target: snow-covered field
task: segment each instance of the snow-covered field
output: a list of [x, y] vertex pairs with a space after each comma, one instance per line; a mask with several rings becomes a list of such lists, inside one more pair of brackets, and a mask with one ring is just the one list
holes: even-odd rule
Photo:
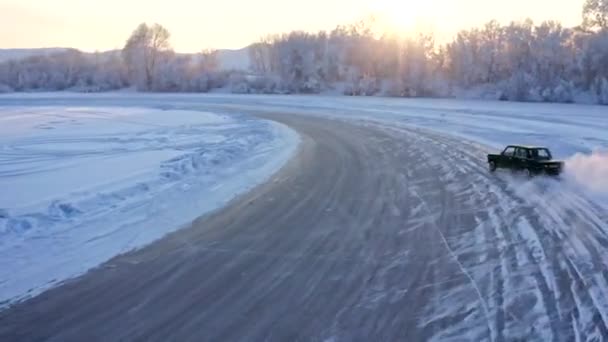
[[[293, 153], [298, 139], [294, 133], [280, 126], [234, 113], [262, 112], [299, 113], [344, 119], [383, 121], [393, 125], [429, 129], [475, 142], [489, 151], [496, 151], [505, 145], [516, 143], [549, 146], [558, 157], [567, 161], [566, 181], [559, 193], [597, 199], [597, 205], [608, 207], [608, 108], [597, 106], [513, 103], [484, 101], [328, 97], [320, 96], [155, 95], [119, 93], [87, 95], [63, 94], [13, 94], [0, 97], [0, 301], [25, 295], [32, 287], [34, 294], [62, 280], [81, 273], [118, 253], [142, 246], [187, 223], [205, 211], [211, 210], [261, 181], [280, 166]], [[454, 149], [466, 148], [465, 144]]]
[[608, 106], [565, 104], [502, 102], [494, 101], [442, 99], [409, 99], [366, 97], [322, 96], [248, 95], [219, 94], [189, 95], [185, 94], [167, 95], [150, 95], [138, 93], [112, 93], [84, 95], [69, 93], [42, 93], [38, 94], [5, 94], [0, 97], [0, 105], [20, 105], [25, 103], [35, 105], [63, 105], [98, 106], [111, 105], [182, 109], [198, 108], [220, 110], [225, 108], [241, 110], [271, 111], [285, 113], [295, 112], [326, 116], [383, 120], [418, 126], [462, 136], [494, 148], [514, 143], [548, 145], [562, 159], [577, 153], [590, 153], [598, 149], [608, 149]]
[[221, 206], [235, 196], [260, 183], [284, 164], [295, 150], [299, 138], [294, 132], [281, 125], [241, 115], [219, 115], [199, 110], [169, 110], [135, 107], [30, 106], [24, 101], [22, 106], [3, 106], [0, 98], [0, 302], [35, 294], [68, 278], [78, 275], [118, 254], [143, 246], [188, 223], [200, 215]]

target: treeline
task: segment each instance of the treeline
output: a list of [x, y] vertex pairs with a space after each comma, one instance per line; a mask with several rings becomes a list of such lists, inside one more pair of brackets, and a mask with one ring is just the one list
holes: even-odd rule
[[583, 9], [583, 21], [578, 28], [566, 28], [552, 21], [535, 24], [529, 20], [502, 25], [493, 20], [482, 27], [459, 32], [451, 42], [438, 44], [430, 34], [406, 37], [379, 32], [373, 22], [367, 20], [326, 32], [311, 33], [299, 32], [269, 36], [250, 46], [250, 71], [220, 71], [217, 52], [207, 51], [196, 54], [178, 54], [171, 49], [169, 32], [159, 24], [138, 26], [121, 51], [91, 54], [72, 50], [0, 63], [0, 91], [66, 90], [101, 91], [132, 87], [140, 91], [175, 92], [206, 92], [216, 88], [238, 93], [317, 93], [330, 92], [358, 96], [380, 95], [406, 97], [478, 97], [520, 101], [572, 102], [581, 101], [608, 104], [608, 0], [587, 0]]
[[14, 91], [34, 91], [39, 90], [54, 91], [78, 88], [83, 91], [104, 91], [123, 88], [129, 84], [120, 55], [114, 52], [86, 54], [74, 49], [67, 50], [41, 55], [32, 56], [22, 59], [8, 61], [0, 64], [0, 93]]
[[251, 92], [278, 92], [317, 93], [329, 89], [348, 95], [382, 95], [408, 97], [451, 96], [489, 97], [503, 100], [526, 101], [571, 102], [579, 99], [608, 105], [608, 28], [606, 19], [608, 14], [608, 0], [601, 6], [601, 0], [588, 1], [585, 9], [584, 24], [576, 28], [564, 28], [558, 22], [548, 21], [535, 26], [531, 20], [502, 25], [493, 20], [481, 28], [460, 31], [448, 44], [436, 44], [432, 36], [403, 37], [377, 33], [372, 23], [363, 21], [355, 25], [339, 27], [331, 32], [310, 33], [298, 32], [267, 37], [251, 47], [251, 67], [256, 74], [265, 75], [249, 86]]
[[91, 54], [72, 49], [0, 63], [0, 92], [21, 91], [52, 91], [71, 90], [87, 92], [107, 91], [133, 87], [140, 91], [173, 92], [206, 92], [211, 89], [226, 86], [227, 74], [220, 71], [216, 51], [206, 51], [196, 54], [179, 54], [174, 52], [170, 44], [170, 35], [167, 29], [157, 24], [152, 25], [140, 24], [129, 38], [122, 50]]

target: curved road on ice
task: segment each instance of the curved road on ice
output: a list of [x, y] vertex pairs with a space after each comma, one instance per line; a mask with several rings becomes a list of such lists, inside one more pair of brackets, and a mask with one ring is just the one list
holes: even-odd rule
[[298, 155], [267, 183], [234, 201], [228, 206], [141, 250], [118, 257], [86, 275], [0, 312], [0, 340], [5, 341], [323, 341], [472, 340], [569, 340], [608, 336], [608, 314], [606, 256], [608, 217], [590, 202], [561, 188], [554, 180], [525, 181], [506, 174], [489, 175], [484, 162], [485, 152], [480, 147], [442, 135], [380, 123], [332, 120], [294, 115], [264, 115], [298, 130], [303, 139]]

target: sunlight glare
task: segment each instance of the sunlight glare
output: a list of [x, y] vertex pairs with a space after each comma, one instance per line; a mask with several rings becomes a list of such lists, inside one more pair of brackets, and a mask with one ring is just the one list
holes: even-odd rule
[[431, 0], [425, 0], [421, 1], [413, 0], [376, 0], [370, 5], [371, 9], [384, 23], [387, 27], [400, 32], [406, 32], [417, 31], [423, 26], [433, 25], [434, 18], [438, 13], [438, 8], [434, 8], [437, 1]]

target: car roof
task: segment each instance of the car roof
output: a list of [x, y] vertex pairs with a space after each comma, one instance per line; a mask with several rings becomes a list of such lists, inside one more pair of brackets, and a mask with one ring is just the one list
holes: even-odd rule
[[522, 145], [508, 145], [507, 147], [523, 148], [526, 149], [548, 149], [547, 147], [541, 146]]

